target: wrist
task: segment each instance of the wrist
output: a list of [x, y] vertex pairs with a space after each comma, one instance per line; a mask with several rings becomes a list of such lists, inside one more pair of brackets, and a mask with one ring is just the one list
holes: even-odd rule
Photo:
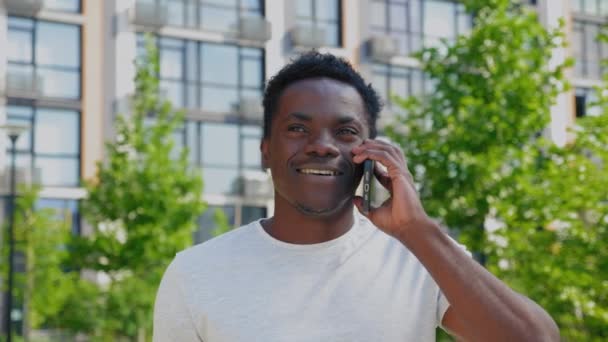
[[433, 236], [437, 232], [441, 233], [441, 229], [438, 223], [428, 217], [409, 223], [399, 230], [399, 233], [396, 237], [397, 239], [409, 248], [410, 246], [418, 244], [421, 240], [426, 239]]

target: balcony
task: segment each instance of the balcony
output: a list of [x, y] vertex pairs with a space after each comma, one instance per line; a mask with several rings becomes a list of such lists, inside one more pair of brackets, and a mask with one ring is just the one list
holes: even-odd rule
[[137, 25], [156, 30], [160, 29], [168, 24], [168, 10], [167, 5], [163, 2], [159, 2], [151, 3], [147, 1], [136, 0], [133, 8], [131, 8], [130, 15], [131, 24]]
[[264, 42], [268, 41], [271, 37], [271, 25], [268, 21], [261, 17], [244, 17], [240, 19], [239, 26], [239, 38], [241, 39], [255, 41], [260, 42]]
[[6, 95], [10, 97], [16, 97], [34, 99], [40, 99], [43, 95], [43, 80], [41, 75], [37, 74], [33, 69], [27, 70], [9, 67], [7, 70], [6, 79]]
[[263, 109], [262, 104], [260, 99], [256, 98], [242, 98], [239, 103], [237, 110], [239, 114], [242, 118], [253, 120], [263, 120]]
[[292, 30], [291, 35], [292, 41], [295, 47], [311, 48], [317, 48], [326, 45], [326, 33], [324, 29], [319, 27], [309, 26], [298, 26]]
[[398, 42], [392, 37], [381, 36], [383, 37], [374, 37], [370, 39], [369, 44], [369, 56], [374, 60], [381, 62], [388, 62], [393, 57], [397, 56], [399, 52]]
[[41, 10], [43, 6], [43, 0], [4, 0], [0, 2], [0, 6], [3, 6], [9, 14], [16, 15], [29, 16], [33, 16], [37, 14]]
[[243, 195], [247, 198], [251, 198], [260, 199], [264, 198], [268, 199], [272, 197], [274, 191], [269, 175], [262, 171], [252, 171], [248, 170], [241, 176], [241, 180], [243, 185]]

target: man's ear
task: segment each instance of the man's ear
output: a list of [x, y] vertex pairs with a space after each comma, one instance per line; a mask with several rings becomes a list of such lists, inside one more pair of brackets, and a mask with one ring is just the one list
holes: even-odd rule
[[263, 138], [261, 141], [260, 145], [260, 149], [262, 158], [262, 169], [265, 170], [269, 168], [270, 166], [270, 157], [269, 146], [269, 142], [267, 138]]

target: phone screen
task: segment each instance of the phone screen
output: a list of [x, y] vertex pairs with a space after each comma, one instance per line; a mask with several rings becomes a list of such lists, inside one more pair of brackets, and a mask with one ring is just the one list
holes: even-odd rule
[[373, 176], [374, 162], [368, 159], [364, 161], [363, 185], [363, 211], [365, 214], [369, 213], [371, 200], [371, 181]]

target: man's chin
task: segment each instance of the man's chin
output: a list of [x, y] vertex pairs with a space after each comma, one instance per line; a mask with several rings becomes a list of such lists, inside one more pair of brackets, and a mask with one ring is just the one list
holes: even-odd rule
[[296, 203], [296, 208], [303, 214], [308, 216], [317, 217], [326, 217], [331, 216], [335, 214], [344, 210], [346, 206], [351, 205], [352, 207], [352, 199], [346, 199], [343, 201], [338, 203], [334, 203], [326, 205], [313, 205], [301, 203]]

